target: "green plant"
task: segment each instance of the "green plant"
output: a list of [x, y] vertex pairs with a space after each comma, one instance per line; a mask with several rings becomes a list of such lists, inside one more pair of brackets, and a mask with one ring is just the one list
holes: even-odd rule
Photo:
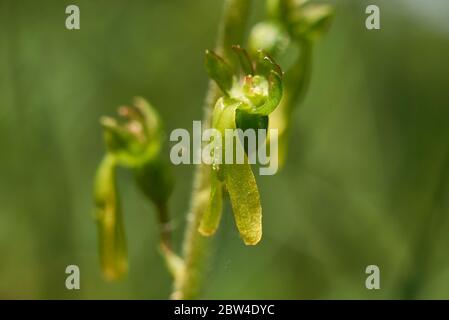
[[[194, 298], [198, 294], [205, 254], [209, 245], [206, 236], [212, 235], [218, 227], [225, 195], [229, 195], [238, 229], [245, 244], [256, 245], [262, 237], [262, 209], [255, 177], [247, 160], [242, 164], [200, 164], [196, 168], [187, 226], [183, 243], [183, 254], [179, 256], [173, 252], [170, 241], [168, 203], [173, 184], [170, 168], [162, 153], [164, 136], [162, 121], [154, 108], [141, 98], [137, 98], [133, 107], [121, 107], [118, 114], [125, 120], [121, 122], [105, 117], [102, 121], [107, 152], [99, 167], [95, 181], [96, 216], [98, 224], [101, 262], [104, 275], [108, 279], [117, 279], [127, 272], [126, 245], [115, 174], [116, 167], [121, 166], [133, 171], [137, 185], [157, 209], [160, 228], [160, 248], [174, 280], [173, 298], [180, 299]], [[332, 8], [327, 5], [309, 3], [305, 0], [267, 0], [268, 18], [253, 27], [248, 40], [249, 52], [237, 45], [242, 43], [245, 26], [249, 10], [250, 0], [227, 0], [215, 51], [206, 51], [205, 65], [211, 79], [205, 101], [203, 128], [215, 127], [220, 133], [227, 129], [274, 128], [279, 132], [281, 165], [285, 159], [288, 133], [291, 123], [292, 114], [299, 99], [304, 95], [310, 77], [311, 53], [314, 41], [326, 30], [333, 14]], [[293, 56], [294, 60], [284, 73], [275, 60], [284, 61]], [[237, 144], [235, 148], [245, 149], [245, 145]], [[226, 145], [222, 142], [221, 149]]]

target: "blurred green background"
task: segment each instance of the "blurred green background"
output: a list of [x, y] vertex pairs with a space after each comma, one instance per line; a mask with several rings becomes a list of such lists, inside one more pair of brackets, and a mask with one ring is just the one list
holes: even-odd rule
[[[316, 47], [311, 87], [304, 103], [295, 115], [296, 126], [292, 132], [289, 158], [285, 169], [275, 176], [258, 177], [264, 211], [264, 238], [257, 247], [245, 247], [239, 238], [229, 208], [214, 241], [202, 298], [272, 298], [281, 299], [324, 298], [449, 298], [449, 2], [442, 0], [390, 0], [378, 1], [342, 0], [332, 2], [338, 7], [332, 29]], [[222, 0], [70, 1], [0, 1], [0, 298], [167, 298], [170, 292], [170, 280], [157, 250], [157, 227], [153, 209], [139, 192], [128, 173], [120, 170], [120, 190], [123, 201], [130, 258], [129, 278], [117, 283], [106, 283], [101, 278], [97, 250], [96, 226], [93, 219], [92, 182], [94, 173], [104, 151], [99, 116], [115, 114], [116, 106], [129, 103], [136, 94], [146, 97], [160, 110], [169, 131], [176, 128], [191, 128], [193, 120], [200, 120], [202, 103], [207, 84], [203, 61], [204, 49], [213, 47]], [[177, 183], [171, 205], [178, 250], [191, 188], [192, 166], [174, 167]], [[365, 30], [365, 7], [375, 3], [381, 7], [381, 31]], [[68, 31], [65, 27], [65, 7], [70, 4], [78, 4], [81, 12], [81, 31]], [[69, 292], [65, 287], [65, 267], [70, 264], [79, 265], [81, 272], [81, 290]], [[381, 273], [381, 290], [367, 290], [365, 268], [371, 264], [379, 265]], [[262, 20], [263, 3], [256, 0], [251, 21]]]

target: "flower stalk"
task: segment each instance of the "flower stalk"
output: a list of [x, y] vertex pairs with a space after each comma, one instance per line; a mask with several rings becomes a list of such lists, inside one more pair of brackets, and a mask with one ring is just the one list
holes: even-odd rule
[[[194, 175], [193, 188], [190, 204], [190, 209], [187, 215], [187, 223], [183, 245], [183, 249], [184, 269], [180, 278], [174, 284], [174, 290], [172, 296], [175, 299], [190, 299], [194, 298], [199, 294], [201, 274], [203, 271], [203, 265], [206, 258], [206, 253], [210, 240], [202, 236], [198, 230], [202, 216], [208, 206], [211, 186], [210, 179], [210, 173], [211, 167], [205, 164], [201, 164], [196, 167]], [[232, 57], [232, 44], [241, 43], [243, 38], [245, 27], [249, 12], [250, 0], [226, 0], [222, 17], [218, 39], [215, 50], [219, 54], [225, 58]], [[220, 89], [215, 82], [210, 81], [204, 105], [203, 126], [203, 130], [210, 127], [212, 119], [212, 112], [215, 104], [221, 93]]]

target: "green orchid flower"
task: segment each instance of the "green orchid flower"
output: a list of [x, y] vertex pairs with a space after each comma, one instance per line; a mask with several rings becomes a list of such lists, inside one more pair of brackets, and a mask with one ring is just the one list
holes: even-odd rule
[[104, 136], [107, 152], [97, 171], [94, 188], [96, 209], [96, 216], [99, 233], [99, 243], [100, 257], [103, 273], [106, 279], [113, 280], [122, 277], [127, 271], [127, 253], [125, 235], [115, 173], [116, 167], [122, 167], [130, 169], [134, 172], [136, 182], [140, 189], [154, 204], [158, 213], [158, 219], [161, 225], [161, 242], [163, 253], [167, 253], [170, 246], [167, 205], [168, 199], [172, 191], [173, 183], [167, 162], [161, 156], [162, 143], [164, 136], [159, 115], [152, 106], [142, 98], [136, 98], [133, 107], [120, 107], [118, 111], [121, 118], [120, 120], [108, 117], [101, 118], [101, 123], [104, 129]]
[[160, 118], [155, 109], [148, 104], [143, 98], [136, 98], [134, 102], [134, 106], [123, 106], [118, 108], [118, 113], [121, 118], [120, 121], [110, 117], [102, 117], [100, 121], [104, 129], [104, 135], [107, 151], [115, 157], [120, 165], [131, 168], [137, 167], [157, 157], [161, 148], [163, 135]]
[[[228, 129], [268, 129], [268, 116], [274, 111], [281, 101], [283, 91], [282, 82], [282, 70], [270, 56], [262, 51], [257, 52], [252, 60], [247, 51], [235, 45], [233, 49], [239, 60], [241, 72], [240, 74], [235, 73], [227, 62], [211, 51], [207, 51], [205, 64], [209, 75], [217, 84], [223, 92], [223, 96], [217, 100], [213, 112], [212, 127], [220, 132], [221, 140], [214, 149], [213, 162], [211, 169], [211, 187], [208, 207], [204, 213], [199, 228], [199, 232], [207, 236], [214, 234], [218, 227], [221, 216], [224, 190], [228, 191], [238, 231], [246, 245], [256, 245], [262, 237], [262, 211], [257, 183], [247, 157], [248, 148], [238, 139], [234, 142], [224, 138]], [[244, 155], [244, 163], [223, 163], [218, 159], [217, 154], [223, 155], [231, 150], [234, 155], [239, 153]]]
[[[312, 58], [312, 49], [317, 40], [323, 36], [330, 26], [334, 13], [333, 7], [327, 4], [319, 4], [306, 0], [267, 0], [268, 19], [255, 25], [251, 31], [249, 39], [250, 48], [254, 53], [257, 48], [261, 48], [277, 59], [284, 61], [293, 61], [286, 72], [284, 81], [285, 93], [279, 107], [270, 116], [270, 127], [278, 129], [279, 147], [279, 163], [281, 167], [285, 162], [287, 152], [288, 138], [294, 111], [304, 96], [310, 81]], [[295, 58], [292, 54], [300, 49]]]
[[318, 39], [329, 29], [334, 13], [334, 9], [331, 5], [313, 2], [308, 0], [267, 0], [267, 10], [271, 21], [276, 21], [281, 23], [286, 29], [291, 37], [295, 40], [304, 40], [313, 41]]

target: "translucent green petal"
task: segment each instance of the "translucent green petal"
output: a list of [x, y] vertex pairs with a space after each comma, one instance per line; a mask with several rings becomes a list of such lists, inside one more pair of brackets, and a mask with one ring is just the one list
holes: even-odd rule
[[262, 50], [258, 50], [256, 54], [256, 74], [266, 76], [264, 77], [269, 77], [271, 73], [271, 72], [275, 72], [281, 78], [283, 73], [281, 67], [275, 62], [273, 58], [268, 55], [267, 53]]
[[233, 46], [232, 47], [232, 48], [237, 55], [239, 59], [240, 64], [244, 73], [247, 75], [253, 75], [254, 73], [254, 69], [252, 63], [248, 54], [246, 50], [237, 45]]
[[223, 165], [225, 183], [230, 197], [236, 223], [238, 230], [246, 245], [254, 245], [258, 243], [262, 236], [262, 210], [260, 202], [260, 197], [255, 179], [250, 164], [244, 163], [246, 164], [229, 164]]
[[279, 104], [282, 98], [283, 90], [282, 85], [282, 81], [280, 77], [277, 72], [273, 71], [272, 70], [268, 78], [269, 86], [268, 96], [265, 103], [259, 107], [255, 108], [254, 113], [262, 115], [268, 115], [274, 111]]
[[211, 187], [209, 203], [207, 208], [203, 214], [201, 222], [199, 228], [199, 232], [205, 236], [209, 236], [215, 233], [221, 219], [223, 202], [222, 187], [222, 183], [219, 181], [215, 172], [211, 172]]
[[208, 74], [217, 84], [223, 92], [227, 95], [232, 86], [233, 78], [233, 72], [230, 66], [219, 56], [212, 51], [207, 50], [205, 57], [205, 64]]
[[[245, 160], [243, 164], [225, 164], [221, 165], [221, 172], [226, 187], [229, 194], [234, 215], [237, 227], [246, 245], [255, 245], [260, 241], [262, 234], [262, 211], [260, 201], [260, 197], [254, 175], [245, 155]], [[240, 104], [234, 100], [222, 98], [218, 100], [214, 110], [213, 121], [213, 126], [223, 134], [226, 129], [236, 129], [236, 112]], [[234, 148], [243, 148], [238, 139], [235, 142]], [[226, 148], [230, 148], [225, 144], [231, 142], [227, 141], [221, 145]]]
[[115, 173], [116, 164], [112, 155], [106, 155], [100, 165], [98, 169], [95, 181], [95, 195], [96, 215], [99, 237], [99, 247], [102, 270], [104, 277], [109, 280], [114, 280], [123, 276], [127, 271], [128, 267], [126, 243], [123, 223], [117, 191]]

